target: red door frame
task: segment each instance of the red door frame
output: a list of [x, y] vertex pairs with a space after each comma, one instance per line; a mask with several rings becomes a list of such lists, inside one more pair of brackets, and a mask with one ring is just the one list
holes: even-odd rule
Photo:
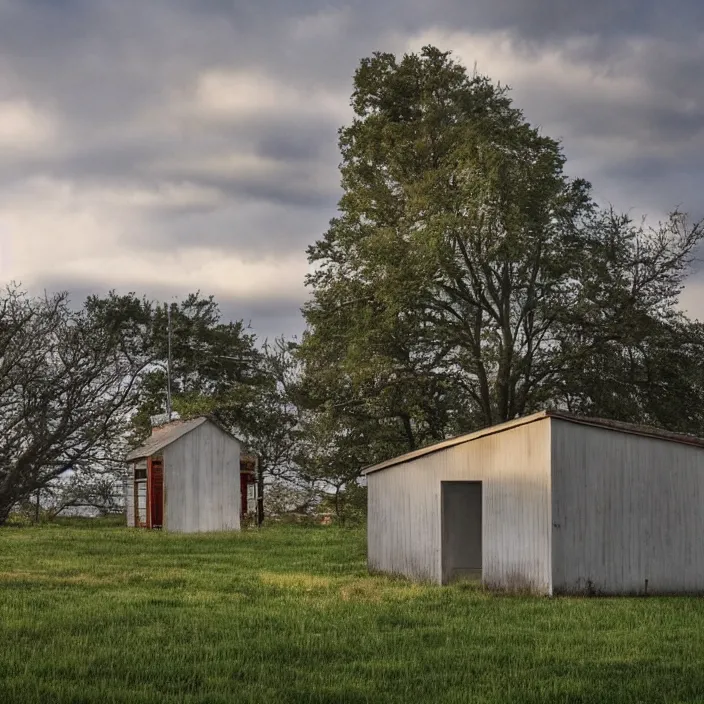
[[147, 528], [163, 528], [164, 501], [164, 486], [163, 463], [162, 457], [149, 457], [147, 461]]

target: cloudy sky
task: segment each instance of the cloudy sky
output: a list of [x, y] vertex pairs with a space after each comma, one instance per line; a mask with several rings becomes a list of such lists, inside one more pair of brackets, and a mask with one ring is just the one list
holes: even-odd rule
[[[33, 289], [69, 289], [78, 300], [91, 291], [132, 290], [165, 299], [197, 289], [218, 297], [227, 316], [248, 319], [261, 335], [294, 334], [303, 328], [298, 310], [304, 298], [305, 247], [323, 233], [339, 196], [336, 130], [350, 119], [351, 77], [360, 58], [378, 50], [402, 53], [432, 43], [513, 88], [514, 100], [549, 135], [563, 139], [570, 174], [590, 179], [600, 200], [656, 220], [676, 205], [698, 217], [704, 214], [699, 192], [704, 181], [704, 4], [699, 0], [594, 0], [584, 3], [549, 0], [357, 0], [82, 0], [0, 0], [0, 279], [20, 281]], [[704, 319], [704, 271], [691, 277], [681, 304], [692, 314]]]

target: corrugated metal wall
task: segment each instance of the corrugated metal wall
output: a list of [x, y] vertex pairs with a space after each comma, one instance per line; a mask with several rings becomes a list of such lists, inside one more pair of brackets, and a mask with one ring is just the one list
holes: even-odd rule
[[135, 527], [134, 496], [134, 463], [131, 461], [128, 465], [128, 471], [127, 476], [124, 481], [124, 496], [125, 500], [126, 522], [128, 527]]
[[704, 450], [693, 446], [572, 423], [554, 419], [552, 433], [553, 459], [553, 582], [555, 592], [643, 593], [647, 579], [649, 593], [704, 591]]
[[240, 448], [236, 441], [211, 423], [205, 423], [164, 448], [165, 506], [165, 529], [180, 532], [195, 532], [229, 530], [238, 530], [240, 526], [240, 470], [239, 466]]
[[446, 480], [478, 480], [483, 482], [483, 582], [493, 588], [528, 589], [540, 593], [551, 593], [550, 419], [545, 418], [433, 453], [368, 475], [368, 560], [370, 569], [401, 574], [418, 580], [441, 581], [441, 509], [440, 482]]

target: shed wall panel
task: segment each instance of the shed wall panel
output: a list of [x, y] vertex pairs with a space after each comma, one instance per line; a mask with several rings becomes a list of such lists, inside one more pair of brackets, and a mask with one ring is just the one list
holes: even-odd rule
[[553, 532], [553, 584], [556, 592], [643, 593], [648, 579], [648, 593], [704, 592], [704, 450], [698, 447], [557, 420], [553, 420], [552, 438]]
[[124, 494], [126, 518], [126, 523], [128, 527], [135, 527], [134, 500], [134, 464], [129, 462], [127, 475], [124, 480]]
[[205, 423], [180, 438], [164, 449], [165, 505], [165, 528], [171, 531], [184, 532], [196, 532], [234, 530], [240, 529], [240, 487], [239, 467], [240, 449], [237, 442], [213, 424]]
[[483, 538], [482, 561], [483, 582], [497, 589], [527, 589], [540, 593], [551, 593], [550, 419], [545, 418], [533, 422], [438, 451], [367, 475], [368, 485], [368, 562], [370, 569], [405, 575], [414, 579], [441, 583], [441, 481], [483, 481]]

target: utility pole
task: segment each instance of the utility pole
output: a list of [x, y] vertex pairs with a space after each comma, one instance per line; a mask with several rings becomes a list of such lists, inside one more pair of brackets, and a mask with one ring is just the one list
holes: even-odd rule
[[171, 306], [168, 302], [166, 305], [167, 309], [167, 397], [166, 402], [167, 422], [171, 422], [172, 410], [171, 387], [172, 343], [171, 307]]

